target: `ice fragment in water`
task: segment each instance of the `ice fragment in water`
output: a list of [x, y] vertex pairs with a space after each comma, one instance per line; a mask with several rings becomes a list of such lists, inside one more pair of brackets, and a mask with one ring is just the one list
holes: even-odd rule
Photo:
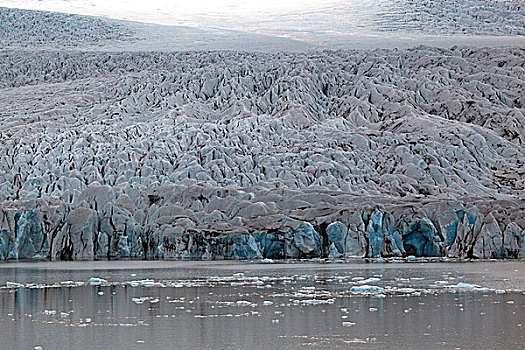
[[7, 282], [6, 285], [7, 288], [20, 288], [24, 287], [24, 285], [19, 283], [13, 282]]
[[99, 285], [105, 283], [107, 283], [107, 280], [101, 278], [93, 277], [88, 280], [88, 284], [93, 285]]
[[354, 293], [371, 293], [382, 292], [384, 289], [382, 287], [371, 285], [363, 285], [359, 286], [354, 286], [350, 288], [350, 291]]

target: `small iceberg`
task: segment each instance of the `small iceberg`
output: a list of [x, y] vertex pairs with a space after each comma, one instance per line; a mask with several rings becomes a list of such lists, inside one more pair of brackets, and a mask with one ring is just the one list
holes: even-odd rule
[[24, 286], [24, 285], [19, 283], [13, 282], [7, 282], [6, 285], [7, 288], [23, 288]]
[[360, 284], [367, 284], [375, 282], [378, 282], [382, 280], [380, 278], [372, 277], [371, 278], [360, 280], [357, 282], [355, 283]]
[[159, 298], [149, 297], [135, 297], [131, 300], [137, 304], [142, 304], [147, 301], [149, 301], [150, 304], [154, 304], [159, 302], [160, 300]]
[[407, 294], [419, 292], [416, 289], [408, 287], [404, 287], [406, 288], [398, 288], [396, 291], [399, 293], [405, 293]]
[[95, 277], [93, 277], [88, 280], [88, 284], [92, 285], [100, 285], [104, 283], [107, 283], [108, 281], [104, 279]]
[[378, 293], [383, 292], [384, 289], [381, 287], [373, 285], [362, 285], [358, 286], [354, 286], [350, 288], [350, 291], [353, 293], [363, 294], [368, 293]]
[[490, 289], [482, 287], [480, 285], [465, 283], [461, 282], [455, 285], [449, 285], [444, 287], [449, 288], [461, 291], [487, 291]]
[[299, 300], [294, 300], [293, 302], [297, 304], [300, 303], [300, 304], [309, 305], [329, 304], [333, 304], [335, 301], [335, 299], [331, 298], [333, 299], [327, 299], [325, 300], [321, 299], [317, 299]]
[[133, 287], [143, 286], [144, 287], [165, 287], [165, 285], [159, 282], [155, 282], [154, 280], [150, 279], [143, 279], [145, 280], [140, 280], [128, 282]]

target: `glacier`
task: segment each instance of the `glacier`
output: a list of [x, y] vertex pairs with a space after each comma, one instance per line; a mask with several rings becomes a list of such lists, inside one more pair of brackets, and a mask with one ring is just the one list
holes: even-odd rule
[[[290, 51], [286, 52], [137, 50], [107, 51], [104, 41], [133, 46], [137, 39], [123, 21], [102, 29], [106, 21], [79, 16], [52, 14], [1, 9], [0, 38], [8, 38], [0, 52], [0, 259], [48, 259], [71, 260], [119, 258], [160, 259], [235, 259], [437, 257], [493, 259], [525, 257], [525, 100], [525, 52], [521, 48], [455, 46], [448, 48], [422, 46], [404, 49]], [[7, 21], [33, 21], [34, 33], [42, 32], [42, 22], [57, 26], [58, 40], [6, 29]], [[71, 35], [68, 26], [80, 20]]]

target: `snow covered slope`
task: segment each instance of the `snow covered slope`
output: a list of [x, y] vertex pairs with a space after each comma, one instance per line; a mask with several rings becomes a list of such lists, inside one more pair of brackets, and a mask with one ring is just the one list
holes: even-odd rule
[[[387, 257], [412, 255], [493, 258], [525, 258], [525, 51], [521, 48], [429, 48], [265, 53], [225, 51], [203, 52], [103, 52], [91, 50], [37, 50], [40, 40], [27, 50], [13, 48], [0, 51], [0, 258], [47, 257], [65, 259], [105, 257], [206, 258], [273, 258], [331, 256]], [[105, 37], [132, 45], [136, 34], [114, 37], [110, 28]], [[87, 29], [74, 34], [89, 45], [98, 42]]]

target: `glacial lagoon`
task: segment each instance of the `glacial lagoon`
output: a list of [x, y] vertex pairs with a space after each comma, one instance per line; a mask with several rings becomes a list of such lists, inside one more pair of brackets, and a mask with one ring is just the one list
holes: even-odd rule
[[178, 261], [100, 261], [4, 263], [0, 265], [0, 330], [2, 349], [406, 349], [525, 349], [525, 265], [524, 261], [439, 262], [417, 259], [412, 261], [392, 260], [377, 262], [327, 261], [323, 260], [278, 262], [268, 260], [247, 262], [231, 261], [196, 262]]

